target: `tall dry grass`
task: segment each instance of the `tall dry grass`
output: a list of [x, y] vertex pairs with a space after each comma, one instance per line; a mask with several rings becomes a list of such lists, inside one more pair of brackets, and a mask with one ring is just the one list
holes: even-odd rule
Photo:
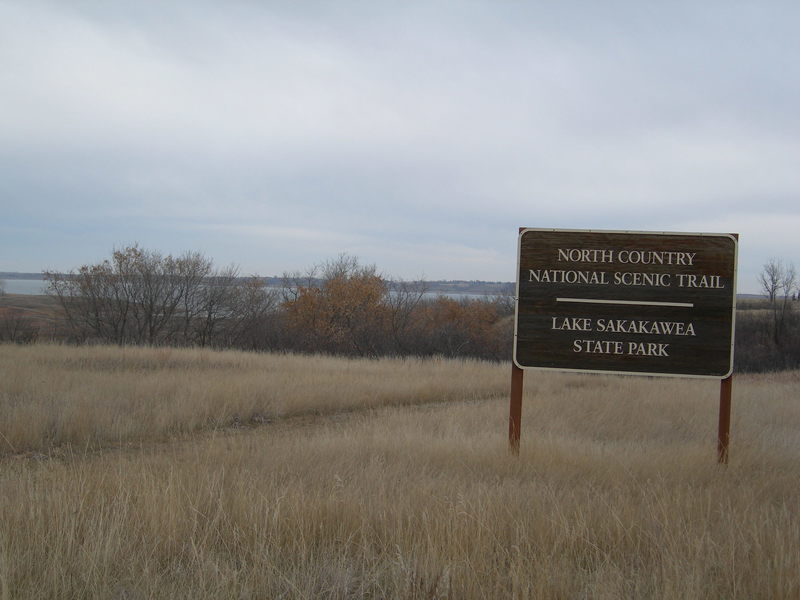
[[[393, 407], [275, 422], [251, 430], [225, 430], [191, 439], [81, 454], [76, 448], [55, 458], [8, 456], [0, 463], [0, 597], [9, 598], [794, 598], [800, 596], [800, 485], [800, 412], [795, 399], [800, 373], [737, 378], [734, 387], [734, 418], [730, 465], [722, 468], [713, 461], [718, 385], [708, 381], [585, 376], [527, 373], [520, 458], [510, 457], [506, 449], [507, 401], [502, 395], [469, 402]], [[441, 361], [435, 369], [457, 373], [463, 364]]]
[[507, 370], [496, 364], [471, 360], [456, 361], [405, 359], [352, 360], [343, 358], [247, 353], [243, 352], [134, 347], [33, 345], [0, 344], [0, 454], [34, 451], [46, 452], [66, 444], [79, 447], [100, 447], [119, 443], [159, 440], [199, 430], [259, 423], [286, 416], [337, 412], [374, 407], [478, 398], [501, 392], [507, 385]]

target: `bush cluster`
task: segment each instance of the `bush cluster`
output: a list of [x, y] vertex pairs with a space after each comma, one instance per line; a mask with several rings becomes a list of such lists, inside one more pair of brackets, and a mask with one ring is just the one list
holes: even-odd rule
[[110, 259], [66, 274], [46, 273], [50, 294], [57, 298], [66, 318], [65, 337], [71, 341], [121, 344], [190, 346], [330, 354], [361, 357], [445, 355], [499, 360], [510, 358], [514, 303], [507, 297], [467, 300], [427, 294], [424, 282], [390, 282], [372, 266], [362, 265], [356, 258], [344, 255], [301, 273], [285, 274], [281, 288], [267, 287], [260, 277], [239, 278], [236, 268], [215, 270], [211, 260], [195, 252], [172, 258], [134, 246], [115, 251]]

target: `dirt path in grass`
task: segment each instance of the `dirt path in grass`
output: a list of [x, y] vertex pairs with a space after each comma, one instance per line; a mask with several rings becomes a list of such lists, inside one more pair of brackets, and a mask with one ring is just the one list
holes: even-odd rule
[[327, 412], [312, 412], [260, 419], [243, 423], [236, 421], [227, 426], [210, 429], [201, 429], [190, 433], [178, 434], [164, 440], [132, 440], [114, 444], [105, 444], [89, 443], [83, 446], [73, 445], [54, 446], [46, 451], [29, 451], [0, 455], [0, 465], [12, 463], [46, 463], [53, 460], [65, 462], [70, 462], [113, 453], [141, 452], [161, 448], [170, 448], [228, 438], [233, 438], [271, 430], [283, 434], [290, 431], [313, 429], [340, 423], [346, 423], [358, 419], [374, 418], [379, 419], [382, 415], [400, 409], [416, 412], [434, 411], [455, 405], [477, 405], [498, 400], [498, 395], [478, 399], [472, 398], [456, 401], [451, 399], [434, 402], [427, 402], [416, 404], [412, 402], [401, 402], [374, 407], [353, 407]]

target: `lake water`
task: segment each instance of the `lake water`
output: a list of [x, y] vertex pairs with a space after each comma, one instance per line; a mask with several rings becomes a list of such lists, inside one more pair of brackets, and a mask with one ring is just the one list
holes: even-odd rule
[[11, 294], [39, 295], [43, 295], [47, 286], [47, 282], [42, 280], [14, 279], [0, 279], [2, 282], [2, 287], [6, 293]]

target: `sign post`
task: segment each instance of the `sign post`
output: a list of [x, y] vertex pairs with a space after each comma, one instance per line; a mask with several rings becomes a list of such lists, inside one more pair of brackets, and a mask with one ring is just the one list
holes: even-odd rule
[[718, 434], [717, 459], [719, 464], [727, 464], [728, 460], [728, 452], [730, 437], [730, 421], [731, 407], [732, 385], [733, 376], [732, 375], [721, 380]]
[[[722, 380], [718, 460], [725, 463], [728, 452], [738, 236], [734, 234], [641, 232], [582, 230], [521, 229], [519, 236], [517, 284], [513, 361], [515, 368], [604, 373], [715, 378]], [[511, 451], [519, 451], [522, 376], [512, 369], [512, 395], [509, 437]], [[515, 392], [520, 396], [520, 407], [515, 406]]]
[[522, 394], [523, 390], [524, 371], [512, 361], [512, 372], [510, 402], [509, 433], [509, 444], [511, 452], [516, 455], [519, 455], [521, 424]]

